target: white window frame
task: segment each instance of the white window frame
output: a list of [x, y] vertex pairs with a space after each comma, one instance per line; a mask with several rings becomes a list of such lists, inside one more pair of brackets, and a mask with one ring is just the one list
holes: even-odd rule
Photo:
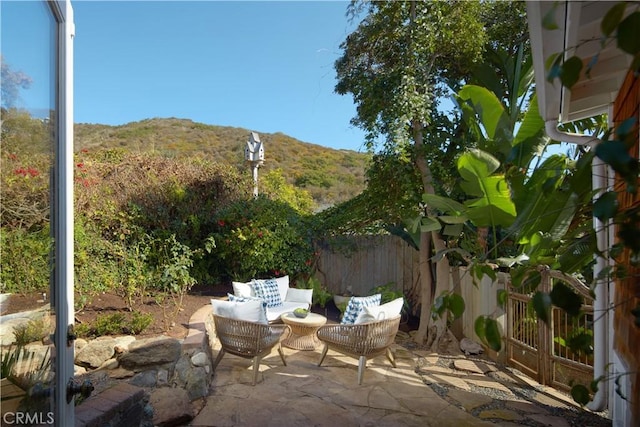
[[55, 348], [55, 358], [54, 425], [63, 426], [71, 426], [75, 424], [74, 407], [74, 398], [69, 399], [67, 388], [74, 375], [74, 341], [68, 337], [74, 323], [74, 245], [73, 148], [73, 39], [75, 31], [72, 6], [69, 0], [47, 0], [57, 25], [55, 84], [56, 85], [55, 162], [54, 172], [53, 205], [55, 221], [53, 225], [55, 244], [53, 292], [55, 307], [56, 324], [54, 340]]

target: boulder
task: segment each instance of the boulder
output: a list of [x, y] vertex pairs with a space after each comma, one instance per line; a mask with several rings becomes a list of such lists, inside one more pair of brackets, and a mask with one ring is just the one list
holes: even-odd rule
[[169, 337], [162, 336], [137, 340], [128, 345], [128, 350], [117, 356], [121, 367], [132, 370], [141, 370], [147, 367], [169, 363], [174, 363], [181, 356], [181, 344], [179, 340]]
[[190, 421], [194, 416], [191, 404], [187, 392], [180, 388], [161, 387], [156, 389], [151, 392], [149, 402], [154, 411], [153, 420], [154, 425], [160, 427], [167, 427], [184, 425]]
[[460, 342], [460, 350], [466, 355], [475, 355], [483, 353], [484, 349], [480, 344], [468, 338], [463, 338]]
[[109, 337], [100, 337], [104, 339], [97, 339], [89, 342], [77, 352], [75, 359], [75, 363], [81, 366], [93, 368], [98, 368], [106, 361], [112, 358], [114, 354], [115, 340]]

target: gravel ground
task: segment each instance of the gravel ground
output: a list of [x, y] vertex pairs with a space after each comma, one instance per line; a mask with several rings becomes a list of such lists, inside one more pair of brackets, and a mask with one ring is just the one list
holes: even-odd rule
[[[438, 358], [435, 366], [455, 370], [453, 363], [459, 359], [475, 360], [494, 367], [499, 371], [485, 374], [487, 378], [498, 382], [508, 388], [512, 393], [489, 387], [482, 387], [469, 383], [470, 391], [475, 394], [486, 396], [492, 399], [489, 403], [473, 408], [470, 413], [479, 418], [482, 412], [485, 416], [488, 411], [502, 410], [516, 413], [521, 416], [520, 420], [507, 421], [499, 418], [483, 418], [484, 421], [491, 421], [498, 424], [520, 425], [534, 427], [549, 427], [550, 424], [537, 421], [526, 416], [526, 412], [512, 405], [507, 406], [508, 402], [516, 400], [532, 403], [540, 407], [539, 414], [545, 414], [551, 417], [561, 417], [570, 427], [611, 427], [612, 423], [606, 411], [597, 413], [570, 406], [558, 407], [544, 404], [535, 399], [538, 394], [545, 394], [544, 386], [531, 385], [527, 383], [506, 381], [502, 378], [505, 373], [512, 378], [525, 375], [514, 368], [503, 366], [481, 356], [474, 356], [466, 357], [456, 349], [450, 348], [450, 354], [437, 354]], [[453, 405], [462, 408], [462, 404], [451, 396], [449, 391], [456, 388], [448, 383], [434, 382], [423, 376], [423, 382], [444, 399]], [[410, 340], [400, 340], [400, 344], [408, 350], [417, 350], [415, 343]], [[428, 374], [429, 363], [425, 361], [425, 366], [416, 369], [417, 374]]]

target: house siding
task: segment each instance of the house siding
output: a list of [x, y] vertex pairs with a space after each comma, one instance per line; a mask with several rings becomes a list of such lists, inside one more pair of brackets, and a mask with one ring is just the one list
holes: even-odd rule
[[[640, 268], [632, 268], [630, 261], [630, 251], [626, 250], [619, 261], [628, 268], [628, 276], [623, 280], [616, 280], [615, 300], [614, 327], [615, 332], [614, 343], [615, 350], [625, 361], [629, 367], [631, 388], [630, 396], [626, 396], [630, 401], [633, 420], [631, 425], [640, 425], [640, 327], [636, 326], [631, 311], [640, 304]], [[636, 120], [632, 134], [635, 142], [630, 150], [630, 154], [635, 158], [639, 159], [640, 143], [638, 128], [638, 122], [640, 118], [640, 78], [630, 72], [619, 92], [614, 107], [614, 121], [617, 126], [628, 118], [635, 117]], [[640, 197], [638, 193], [632, 194], [625, 192], [625, 182], [616, 174], [615, 188], [618, 192], [620, 208], [640, 207]]]

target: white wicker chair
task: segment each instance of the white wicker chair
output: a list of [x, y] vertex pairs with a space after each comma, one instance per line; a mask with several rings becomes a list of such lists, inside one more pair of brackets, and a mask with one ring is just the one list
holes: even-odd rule
[[261, 358], [269, 354], [274, 346], [278, 345], [278, 351], [285, 367], [286, 365], [286, 360], [280, 344], [285, 332], [290, 333], [289, 326], [281, 324], [263, 324], [223, 317], [212, 314], [215, 327], [216, 335], [220, 342], [221, 348], [213, 365], [214, 371], [225, 354], [229, 353], [244, 358], [253, 359], [253, 385], [256, 384]]
[[348, 325], [335, 324], [322, 326], [317, 332], [317, 336], [325, 345], [318, 366], [322, 364], [329, 348], [336, 351], [359, 359], [358, 378], [358, 384], [362, 384], [363, 376], [367, 359], [385, 354], [395, 369], [396, 365], [390, 346], [394, 343], [400, 322], [400, 315], [392, 318], [368, 323]]

